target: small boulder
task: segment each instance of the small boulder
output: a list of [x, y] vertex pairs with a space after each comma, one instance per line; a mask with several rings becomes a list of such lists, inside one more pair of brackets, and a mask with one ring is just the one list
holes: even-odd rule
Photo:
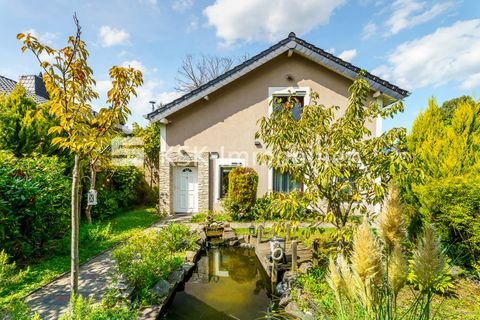
[[167, 281], [162, 279], [156, 283], [152, 289], [153, 293], [157, 296], [162, 297], [168, 296], [168, 295], [170, 291], [170, 283]]
[[194, 268], [195, 264], [192, 262], [187, 262], [182, 265], [182, 269], [183, 269], [185, 274], [188, 274], [191, 270], [192, 269]]
[[171, 272], [167, 279], [169, 283], [173, 286], [174, 286], [184, 280], [184, 271], [185, 270], [181, 269], [179, 270], [178, 270]]
[[289, 304], [289, 303], [291, 300], [290, 295], [285, 295], [280, 299], [279, 304], [280, 307], [284, 307]]
[[293, 316], [299, 319], [306, 320], [314, 320], [314, 317], [312, 313], [310, 312], [305, 313], [301, 311], [301, 310], [295, 302], [290, 302], [286, 305], [285, 310], [285, 312], [288, 314]]

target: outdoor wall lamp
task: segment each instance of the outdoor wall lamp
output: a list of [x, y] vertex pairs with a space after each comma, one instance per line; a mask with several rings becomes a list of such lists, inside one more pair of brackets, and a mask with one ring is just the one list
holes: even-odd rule
[[217, 152], [210, 152], [210, 159], [213, 160], [218, 159], [219, 157], [219, 153]]
[[288, 81], [292, 81], [294, 80], [294, 76], [292, 74], [288, 73], [285, 75], [286, 80]]
[[260, 141], [256, 140], [254, 143], [255, 146], [259, 148], [262, 146]]

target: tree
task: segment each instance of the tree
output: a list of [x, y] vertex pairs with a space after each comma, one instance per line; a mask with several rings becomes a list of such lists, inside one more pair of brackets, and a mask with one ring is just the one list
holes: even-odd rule
[[424, 185], [413, 185], [408, 195], [408, 202], [413, 220], [409, 227], [415, 230], [420, 223], [430, 222], [435, 224], [446, 246], [447, 252], [456, 264], [468, 267], [473, 267], [480, 254], [480, 244], [478, 216], [480, 205], [480, 200], [477, 196], [480, 185], [480, 155], [478, 151], [480, 147], [480, 102], [475, 102], [471, 97], [463, 96], [445, 102], [440, 108], [433, 97], [429, 101], [428, 108], [415, 119], [411, 132], [408, 138], [408, 148], [413, 155], [420, 160], [426, 174]]
[[[201, 55], [197, 60], [192, 54], [187, 54], [178, 70], [178, 77], [175, 79], [177, 83], [175, 89], [179, 92], [187, 93], [220, 76], [232, 68], [235, 62], [235, 59], [228, 57], [224, 57]], [[248, 59], [248, 55], [246, 54], [239, 58], [239, 62], [242, 62]]]
[[[480, 104], [469, 97], [461, 97], [446, 102], [439, 108], [434, 98], [430, 99], [428, 108], [417, 117], [413, 124], [411, 133], [408, 137], [408, 149], [420, 159], [424, 164], [427, 177], [434, 178], [440, 178], [480, 172], [480, 155], [478, 151], [480, 147]], [[447, 112], [444, 110], [452, 110]]]
[[[17, 39], [23, 42], [22, 51], [30, 50], [36, 57], [44, 71], [43, 79], [50, 98], [50, 112], [58, 118], [59, 124], [50, 128], [48, 133], [55, 133], [61, 135], [53, 138], [52, 143], [71, 152], [74, 157], [74, 163], [72, 173], [71, 196], [71, 286], [73, 294], [78, 291], [79, 262], [78, 247], [79, 217], [79, 172], [80, 160], [85, 158], [89, 153], [97, 147], [98, 140], [111, 133], [115, 124], [124, 123], [130, 112], [127, 106], [132, 95], [136, 95], [135, 88], [142, 84], [142, 76], [141, 72], [132, 68], [123, 68], [114, 66], [110, 69], [109, 74], [112, 81], [112, 87], [108, 92], [107, 103], [110, 107], [101, 109], [96, 116], [92, 110], [91, 101], [99, 97], [95, 89], [95, 82], [92, 69], [88, 66], [87, 59], [89, 55], [85, 42], [81, 38], [81, 28], [76, 15], [73, 16], [76, 27], [76, 35], [69, 37], [66, 47], [56, 50], [41, 43], [31, 34], [18, 34]], [[41, 57], [42, 53], [46, 53], [53, 58], [54, 63], [43, 61]]]
[[144, 143], [145, 161], [144, 166], [148, 171], [150, 175], [150, 187], [159, 182], [159, 171], [160, 139], [160, 126], [161, 126], [159, 122], [152, 122], [145, 128], [141, 128], [138, 124], [134, 123], [133, 128], [133, 135], [142, 139]]
[[48, 114], [48, 105], [37, 105], [32, 98], [28, 97], [25, 89], [22, 85], [18, 84], [9, 95], [0, 96], [0, 149], [11, 151], [15, 156], [20, 157], [29, 155], [34, 152], [46, 154], [51, 154], [55, 149], [51, 144], [52, 137], [48, 135], [48, 129], [55, 124], [55, 118]]
[[372, 132], [366, 127], [370, 120], [379, 117], [385, 118], [403, 110], [403, 106], [401, 102], [382, 108], [378, 103], [367, 103], [371, 91], [367, 81], [360, 76], [350, 88], [350, 97], [344, 114], [340, 116], [336, 113], [340, 107], [318, 105], [318, 94], [311, 93], [311, 105], [303, 107], [299, 120], [291, 110], [296, 105], [294, 97], [289, 97], [286, 103], [280, 105], [274, 100], [275, 107], [271, 116], [260, 119], [256, 138], [263, 140], [268, 151], [258, 155], [259, 163], [265, 163], [270, 167], [290, 175], [305, 188], [305, 196], [311, 207], [321, 215], [324, 221], [332, 222], [337, 229], [338, 243], [338, 251], [345, 248], [344, 238], [348, 219], [353, 212], [370, 214], [370, 206], [381, 203], [388, 185], [394, 178], [405, 179], [413, 161], [412, 157], [405, 149], [406, 132], [404, 128], [394, 128], [378, 136], [372, 136]]
[[460, 96], [462, 97], [455, 98], [445, 101], [442, 105], [440, 109], [441, 109], [442, 115], [446, 124], [451, 124], [452, 117], [454, 112], [457, 108], [459, 106], [463, 104], [465, 104], [474, 105], [475, 103], [474, 99], [472, 97], [468, 96]]

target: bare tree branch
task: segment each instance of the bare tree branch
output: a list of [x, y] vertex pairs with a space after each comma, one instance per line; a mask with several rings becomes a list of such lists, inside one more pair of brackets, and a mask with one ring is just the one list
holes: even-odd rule
[[178, 75], [176, 78], [176, 82], [175, 91], [186, 93], [198, 88], [202, 85], [214, 79], [228, 71], [234, 66], [236, 62], [241, 63], [250, 57], [246, 54], [243, 55], [238, 59], [227, 57], [201, 55], [197, 58], [191, 54], [187, 54], [178, 70]]

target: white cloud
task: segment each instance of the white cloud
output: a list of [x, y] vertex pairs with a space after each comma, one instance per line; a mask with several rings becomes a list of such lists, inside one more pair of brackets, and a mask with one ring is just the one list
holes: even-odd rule
[[209, 26], [213, 26], [216, 30], [216, 35], [223, 40], [222, 44], [228, 46], [240, 41], [274, 41], [287, 36], [289, 32], [293, 31], [299, 35], [303, 34], [318, 26], [327, 24], [335, 9], [342, 5], [346, 0], [305, 0], [301, 1], [291, 0], [280, 0], [273, 3], [269, 1], [259, 0], [245, 0], [241, 1], [231, 0], [216, 0], [213, 4], [204, 9], [203, 13], [207, 18]]
[[469, 75], [466, 78], [461, 84], [461, 88], [464, 89], [468, 90], [480, 87], [480, 72], [478, 73]]
[[365, 40], [370, 38], [377, 32], [378, 28], [378, 27], [375, 23], [371, 22], [370, 22], [364, 26], [362, 32], [362, 39]]
[[194, 0], [174, 0], [172, 3], [172, 9], [176, 11], [182, 12], [192, 7], [194, 3]]
[[[30, 34], [30, 35], [35, 37], [41, 43], [48, 46], [54, 46], [55, 44], [55, 40], [57, 39], [58, 35], [57, 33], [49, 33], [51, 32], [40, 33], [35, 29], [29, 29], [23, 32], [25, 34]], [[45, 61], [51, 63], [51, 64], [55, 62], [54, 56], [50, 55], [45, 51], [40, 54], [40, 59], [41, 61]]]
[[132, 67], [136, 69], [142, 71], [140, 72], [145, 73], [147, 72], [147, 68], [141, 62], [137, 60], [129, 60], [121, 63], [121, 67]]
[[341, 52], [338, 56], [339, 58], [348, 62], [350, 62], [355, 58], [357, 54], [357, 50], [355, 49], [351, 49], [349, 50], [345, 50]]
[[393, 11], [391, 15], [385, 23], [385, 25], [388, 29], [386, 35], [394, 35], [405, 29], [408, 29], [431, 20], [451, 8], [455, 5], [453, 1], [438, 2], [431, 4], [424, 1], [412, 0], [396, 0], [391, 7]]
[[419, 88], [431, 85], [438, 86], [450, 82], [459, 83], [461, 88], [470, 89], [480, 85], [480, 60], [478, 56], [480, 49], [480, 19], [459, 21], [450, 26], [439, 28], [434, 32], [418, 39], [400, 44], [388, 57], [388, 64], [376, 68], [374, 72], [381, 73], [388, 76], [399, 85], [409, 89]]
[[129, 33], [122, 29], [117, 29], [107, 25], [105, 25], [100, 28], [99, 33], [99, 37], [101, 41], [102, 46], [104, 47], [108, 47], [125, 44], [127, 43], [130, 37]]
[[57, 40], [58, 34], [56, 33], [47, 32], [43, 33], [39, 33], [36, 29], [31, 28], [23, 32], [24, 34], [28, 34], [28, 33], [37, 38], [40, 42], [49, 46], [50, 46], [54, 45], [56, 38]]
[[[172, 101], [180, 96], [181, 94], [175, 91], [162, 91], [163, 81], [157, 78], [152, 78], [145, 81], [143, 85], [137, 89], [137, 97], [132, 97], [129, 106], [132, 112], [129, 118], [129, 123], [136, 122], [143, 124], [147, 122], [142, 117], [151, 111], [151, 105], [148, 101], [154, 101], [158, 104], [162, 103], [164, 104]], [[97, 81], [96, 88], [100, 95], [100, 97], [96, 104], [100, 107], [105, 106], [106, 96], [107, 98], [107, 92], [111, 87], [111, 80], [100, 80], [102, 81]]]

